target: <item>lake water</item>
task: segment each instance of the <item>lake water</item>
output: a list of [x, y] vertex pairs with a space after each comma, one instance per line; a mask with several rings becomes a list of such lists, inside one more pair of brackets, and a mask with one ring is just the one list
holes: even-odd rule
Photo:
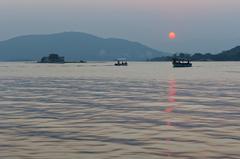
[[104, 63], [70, 64], [54, 64], [16, 63], [0, 62], [0, 158], [9, 159], [73, 159], [77, 158], [86, 159], [139, 159], [180, 158], [184, 159], [205, 158], [217, 159], [221, 158], [240, 159], [240, 62], [196, 62], [192, 68], [172, 68], [171, 63], [131, 62], [128, 67], [114, 67], [112, 62]]

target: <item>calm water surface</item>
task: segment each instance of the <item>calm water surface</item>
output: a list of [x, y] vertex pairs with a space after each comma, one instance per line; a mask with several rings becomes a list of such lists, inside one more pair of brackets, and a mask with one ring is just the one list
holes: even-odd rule
[[194, 63], [194, 68], [172, 68], [170, 63], [132, 63], [127, 67], [116, 67], [109, 63], [67, 64], [58, 64], [10, 63], [0, 62], [0, 158], [13, 159], [64, 159], [68, 158], [95, 159], [110, 159], [114, 158], [129, 159], [190, 158], [206, 158], [217, 159], [221, 158], [238, 159], [240, 154], [240, 63], [234, 62], [220, 62]]

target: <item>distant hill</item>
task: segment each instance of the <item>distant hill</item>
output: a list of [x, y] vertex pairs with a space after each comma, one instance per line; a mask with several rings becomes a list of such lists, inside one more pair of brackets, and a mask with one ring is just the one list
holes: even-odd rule
[[[208, 53], [207, 54], [197, 53], [192, 55], [181, 53], [180, 55], [182, 56], [189, 57], [194, 61], [240, 61], [240, 46], [238, 46], [236, 47], [226, 51], [224, 51], [218, 54], [214, 54]], [[160, 57], [156, 57], [151, 59], [151, 61], [170, 61], [172, 60], [172, 56], [162, 56]]]
[[223, 61], [240, 61], [240, 46], [238, 46], [234, 48], [226, 51], [221, 52], [223, 53], [218, 54], [213, 57], [214, 60]]
[[47, 55], [51, 53], [56, 53], [64, 57], [68, 60], [113, 60], [119, 57], [125, 57], [130, 60], [144, 60], [159, 56], [165, 55], [159, 51], [146, 46], [137, 42], [133, 42], [126, 40], [114, 38], [109, 38], [107, 39], [94, 36], [89, 34], [77, 32], [65, 32], [61, 33], [46, 35], [34, 35], [22, 36], [18, 37], [8, 40], [0, 42], [0, 60], [38, 60], [42, 57]]

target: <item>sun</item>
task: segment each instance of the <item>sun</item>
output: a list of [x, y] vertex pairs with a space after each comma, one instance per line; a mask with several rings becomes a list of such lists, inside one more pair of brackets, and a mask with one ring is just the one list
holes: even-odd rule
[[174, 32], [170, 32], [168, 36], [169, 36], [169, 39], [174, 40], [176, 37], [176, 33]]

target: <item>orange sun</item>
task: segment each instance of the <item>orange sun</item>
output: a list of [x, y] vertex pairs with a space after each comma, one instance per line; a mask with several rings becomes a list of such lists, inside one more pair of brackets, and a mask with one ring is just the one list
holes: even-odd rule
[[169, 36], [169, 39], [173, 40], [177, 37], [176, 36], [175, 32], [170, 32], [168, 36]]

